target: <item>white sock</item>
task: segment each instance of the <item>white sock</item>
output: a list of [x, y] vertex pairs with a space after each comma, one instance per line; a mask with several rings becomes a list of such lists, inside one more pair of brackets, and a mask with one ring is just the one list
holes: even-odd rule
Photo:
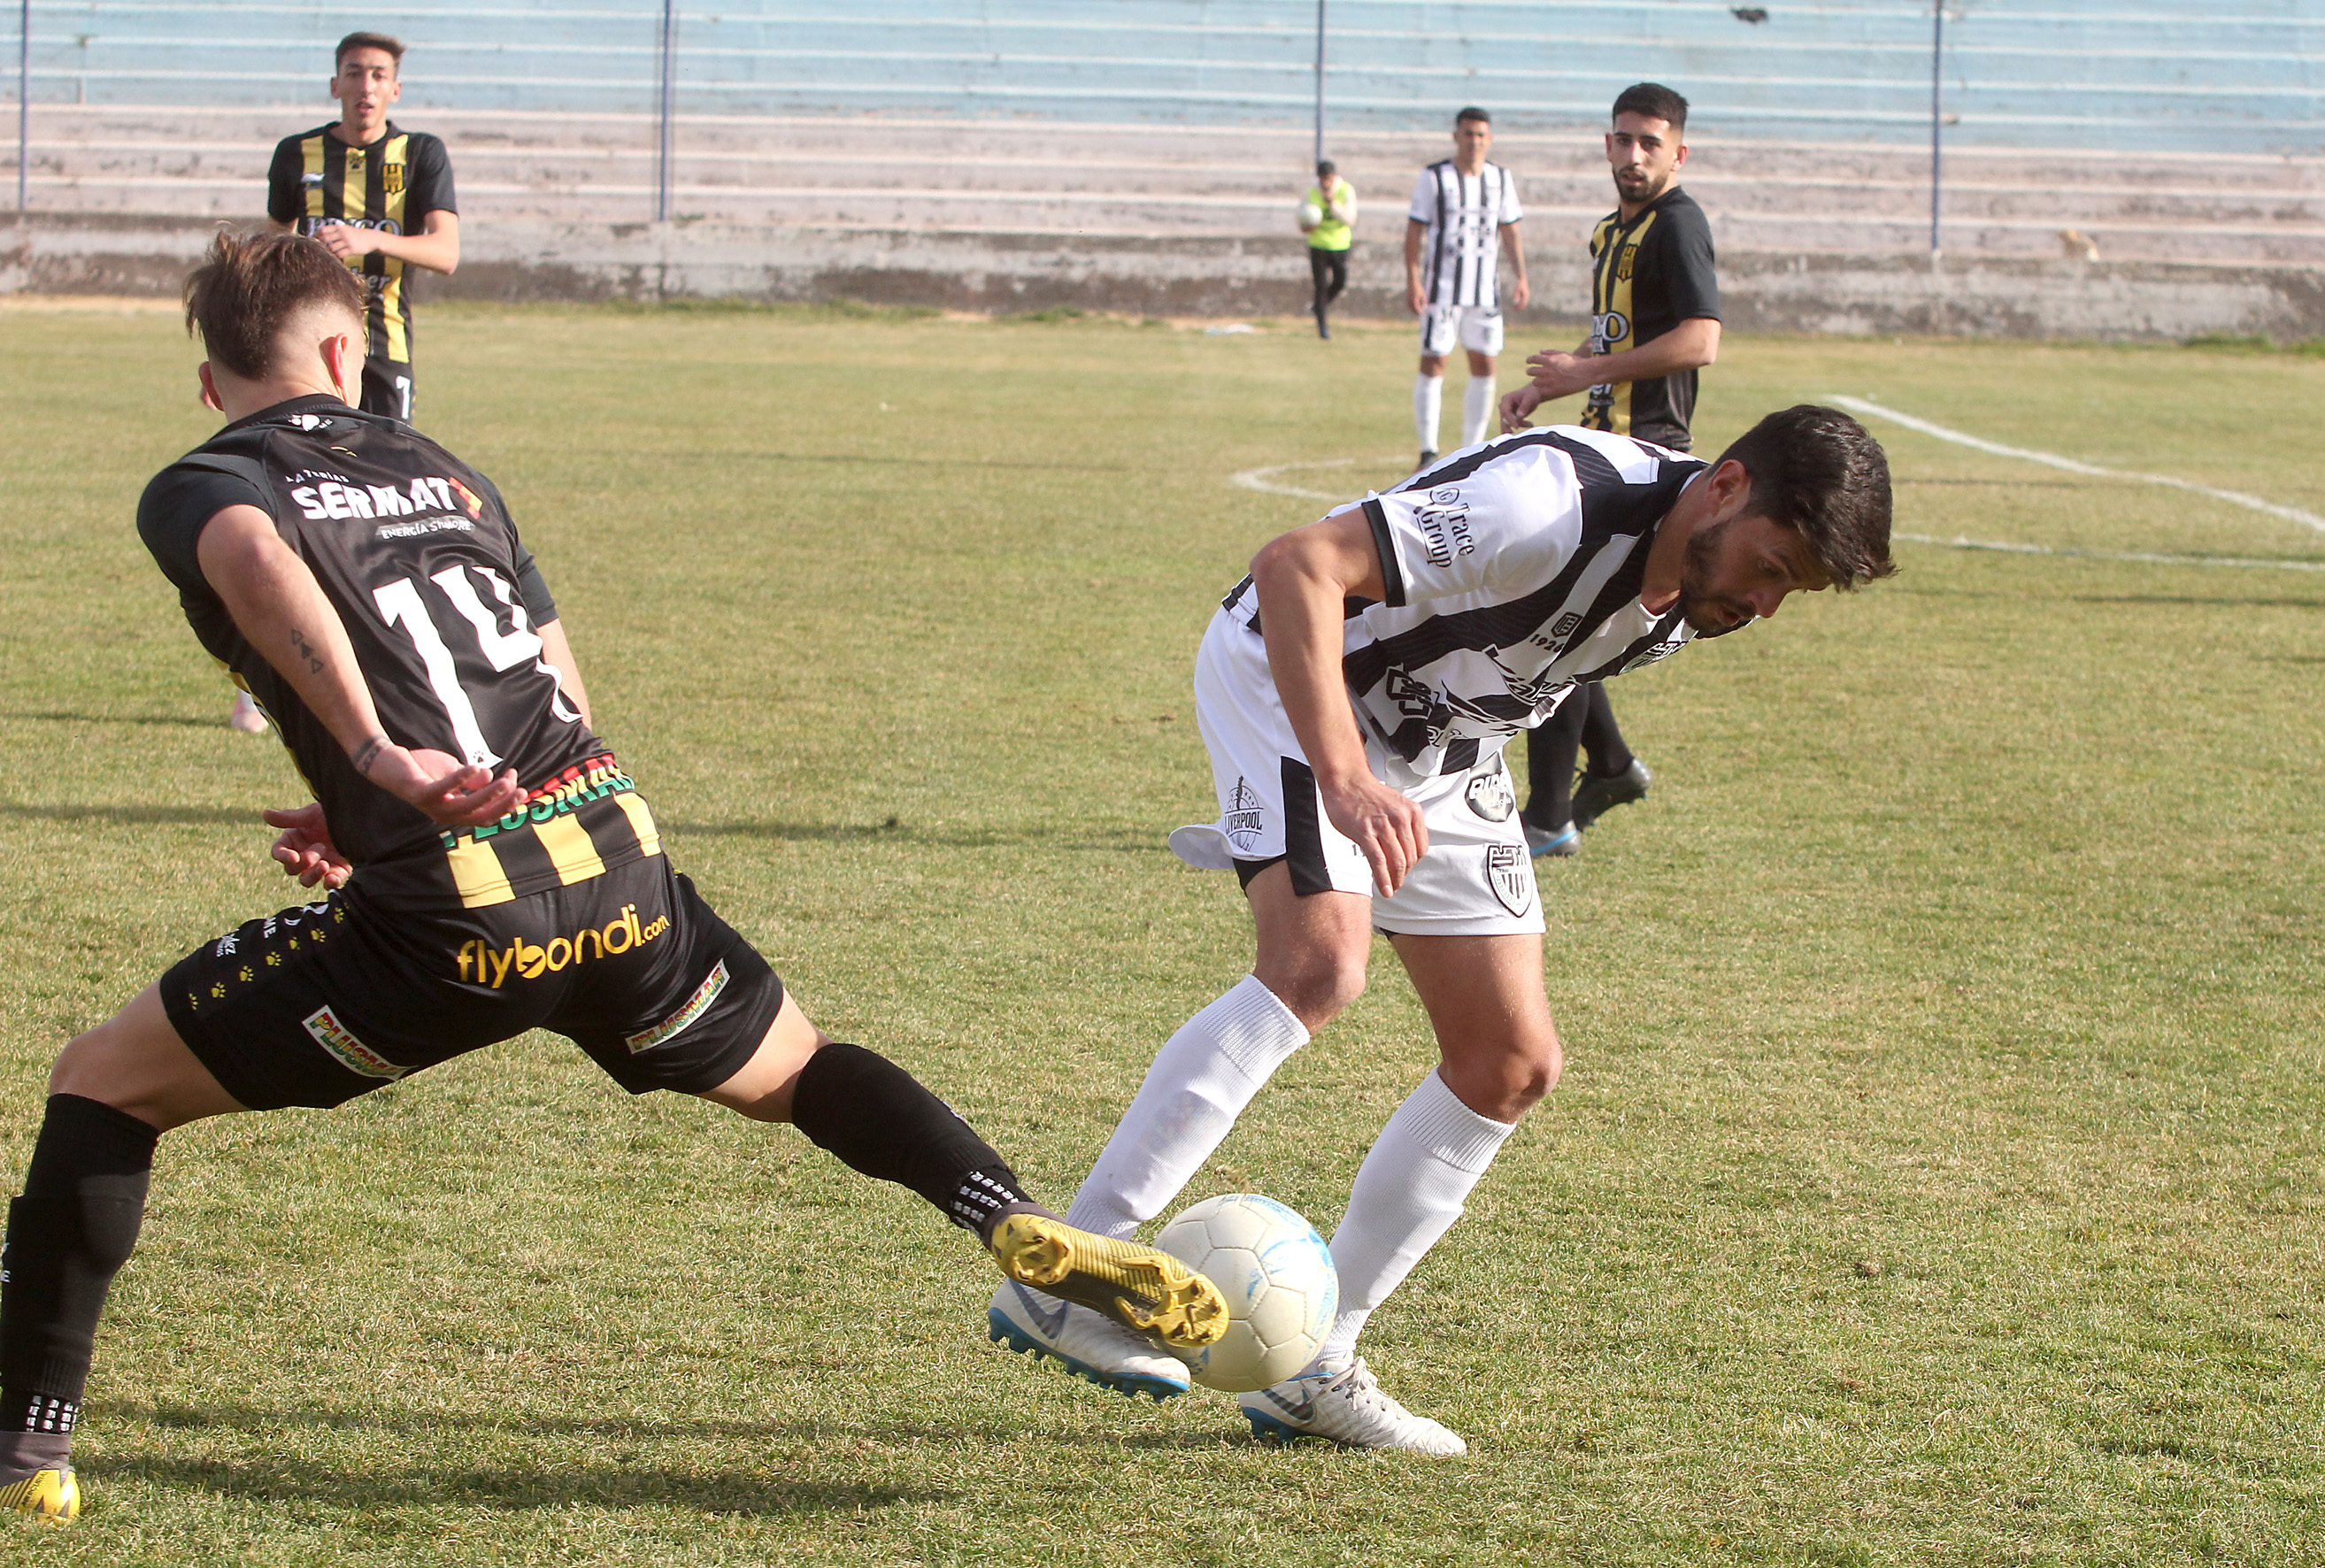
[[1413, 392], [1414, 417], [1421, 449], [1432, 452], [1439, 449], [1438, 431], [1440, 421], [1443, 390], [1443, 376], [1416, 375]]
[[1275, 1070], [1311, 1038], [1303, 1024], [1255, 976], [1248, 976], [1181, 1027], [1159, 1052], [1140, 1089], [1067, 1213], [1070, 1224], [1110, 1237], [1126, 1237], [1169, 1204], [1222, 1142], [1237, 1117]]
[[1473, 446], [1487, 438], [1496, 404], [1495, 379], [1490, 376], [1481, 377], [1472, 374], [1465, 388], [1462, 446]]
[[1392, 1116], [1357, 1175], [1347, 1212], [1329, 1245], [1339, 1280], [1339, 1309], [1322, 1348], [1302, 1373], [1341, 1370], [1353, 1360], [1355, 1342], [1367, 1318], [1463, 1213], [1467, 1196], [1514, 1128], [1470, 1111], [1433, 1071]]

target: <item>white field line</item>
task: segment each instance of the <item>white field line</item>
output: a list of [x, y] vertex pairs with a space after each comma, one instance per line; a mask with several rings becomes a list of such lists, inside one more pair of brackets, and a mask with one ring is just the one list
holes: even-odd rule
[[1944, 538], [1919, 534], [1894, 533], [1891, 538], [1898, 541], [1950, 549], [2136, 563], [2325, 572], [2325, 561], [2258, 558], [2045, 547], [2033, 544], [1971, 540], [1964, 537]]
[[[2325, 516], [2274, 503], [2244, 493], [2216, 488], [2172, 476], [2110, 468], [2050, 453], [1996, 443], [1913, 416], [1868, 400], [1829, 393], [1825, 401], [1855, 412], [1870, 414], [1945, 441], [1996, 455], [2039, 464], [2084, 475], [2140, 482], [2200, 494], [2302, 525], [2325, 533]], [[2121, 558], [2148, 558], [2127, 556]]]
[[[2046, 547], [2038, 545], [1896, 532], [1893, 537], [1896, 541], [1948, 549], [2146, 564], [2325, 572], [2325, 561], [2315, 561]], [[1322, 502], [1340, 502], [1353, 499], [1345, 491], [1323, 492], [1280, 483], [1276, 476], [1296, 471], [1396, 464], [1403, 460], [1402, 453], [1375, 457], [1352, 457], [1265, 466], [1237, 472], [1228, 476], [1230, 484], [1251, 491]], [[1887, 415], [1888, 411], [1859, 400], [1828, 399], [1836, 403], [1853, 401], [1867, 410]], [[2015, 456], [2016, 452], [1979, 442], [1980, 446]], [[2076, 471], [2107, 473], [2079, 465]]]

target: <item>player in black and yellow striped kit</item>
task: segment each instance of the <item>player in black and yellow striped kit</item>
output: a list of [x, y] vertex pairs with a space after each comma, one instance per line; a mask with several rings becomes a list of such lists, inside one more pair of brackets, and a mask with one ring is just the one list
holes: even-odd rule
[[[1641, 83], [1626, 89], [1615, 101], [1606, 144], [1619, 207], [1598, 223], [1590, 239], [1594, 304], [1591, 334], [1574, 354], [1549, 349], [1528, 357], [1531, 383], [1505, 396], [1500, 408], [1505, 430], [1523, 428], [1540, 403], [1586, 390], [1589, 397], [1578, 422], [1585, 428], [1624, 434], [1682, 452], [1689, 450], [1699, 368], [1715, 362], [1722, 329], [1711, 236], [1703, 211], [1675, 182], [1685, 159], [1686, 98], [1661, 84]], [[1522, 813], [1534, 855], [1571, 855], [1579, 850], [1580, 834], [1607, 809], [1644, 798], [1652, 776], [1625, 742], [1602, 686], [1584, 682], [1552, 718], [1528, 733], [1530, 797]], [[1579, 783], [1573, 780], [1578, 759], [1587, 750], [1589, 762]]]
[[[758, 1121], [785, 1121], [860, 1173], [908, 1187], [980, 1240], [1007, 1278], [1061, 1296], [1184, 1350], [1216, 1342], [1228, 1324], [1217, 1287], [1155, 1249], [1076, 1230], [1032, 1202], [1002, 1158], [941, 1101], [883, 1056], [821, 1035], [768, 964], [676, 873], [637, 785], [597, 733], [558, 607], [489, 480], [405, 424], [354, 409], [362, 363], [364, 292], [329, 250], [300, 235], [218, 236], [188, 285], [188, 314], [205, 345], [204, 396], [230, 423], [147, 486], [137, 523], [201, 643], [259, 696], [316, 799], [268, 816], [283, 868], [324, 896], [208, 939], [59, 1056], [22, 1194], [10, 1204], [0, 1282], [0, 1507], [60, 1523], [81, 1506], [69, 1453], [107, 1287], [137, 1241], [158, 1139], [173, 1129], [220, 1114], [342, 1102], [535, 1026], [566, 1034], [625, 1090], [690, 1093]], [[842, 1242], [831, 1262], [851, 1269], [862, 1248]]]
[[400, 97], [402, 42], [381, 33], [356, 32], [339, 42], [330, 90], [341, 106], [340, 120], [284, 139], [276, 148], [269, 171], [268, 215], [276, 224], [319, 240], [357, 272], [369, 294], [361, 408], [409, 422], [412, 417], [412, 320], [407, 272], [413, 268], [450, 274], [459, 263], [459, 233], [451, 167], [442, 142], [431, 134], [404, 132], [386, 119], [388, 107]]

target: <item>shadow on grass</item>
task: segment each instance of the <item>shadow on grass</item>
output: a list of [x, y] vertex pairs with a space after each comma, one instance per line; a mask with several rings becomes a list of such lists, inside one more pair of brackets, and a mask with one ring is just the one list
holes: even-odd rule
[[0, 711], [0, 720], [42, 722], [186, 727], [226, 730], [225, 721], [214, 715], [201, 717], [163, 715], [124, 715], [43, 710], [40, 711]]
[[256, 806], [245, 809], [164, 806], [34, 805], [0, 802], [0, 816], [63, 822], [97, 822], [125, 826], [167, 824], [264, 828]]
[[2265, 597], [2185, 595], [2065, 595], [2070, 602], [2096, 604], [2135, 605], [2142, 604], [2228, 608], [2314, 610], [2325, 605], [2325, 596], [2314, 598]]
[[1127, 466], [901, 456], [891, 453], [845, 454], [737, 450], [668, 452], [641, 450], [638, 455], [661, 458], [766, 461], [887, 466], [906, 466], [940, 468], [948, 470], [977, 469], [1051, 471], [1084, 474], [1165, 473], [1163, 468], [1136, 468]]

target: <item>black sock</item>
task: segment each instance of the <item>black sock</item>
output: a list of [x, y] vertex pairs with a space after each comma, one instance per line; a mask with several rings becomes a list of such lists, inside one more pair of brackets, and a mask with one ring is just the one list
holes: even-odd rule
[[1585, 687], [1589, 701], [1579, 721], [1579, 732], [1580, 745], [1589, 755], [1589, 771], [1594, 776], [1610, 778], [1626, 772], [1635, 759], [1622, 735], [1602, 682], [1590, 682]]
[[953, 1222], [984, 1238], [1005, 1210], [1016, 1213], [1030, 1205], [1016, 1177], [999, 1156], [949, 1107], [894, 1063], [856, 1045], [834, 1042], [818, 1049], [801, 1071], [793, 1095], [792, 1121], [802, 1134], [861, 1174], [906, 1186], [933, 1204]]
[[5, 1246], [0, 1246], [0, 1433], [21, 1432], [69, 1436], [77, 1419], [91, 1360], [96, 1328], [111, 1280], [132, 1253], [140, 1230], [158, 1131], [139, 1119], [97, 1101], [69, 1094], [51, 1095], [21, 1196], [11, 1202]]
[[1556, 833], [1571, 823], [1571, 793], [1583, 723], [1588, 706], [1584, 697], [1596, 687], [1588, 687], [1570, 695], [1551, 717], [1527, 733], [1529, 794], [1522, 815], [1537, 827]]

